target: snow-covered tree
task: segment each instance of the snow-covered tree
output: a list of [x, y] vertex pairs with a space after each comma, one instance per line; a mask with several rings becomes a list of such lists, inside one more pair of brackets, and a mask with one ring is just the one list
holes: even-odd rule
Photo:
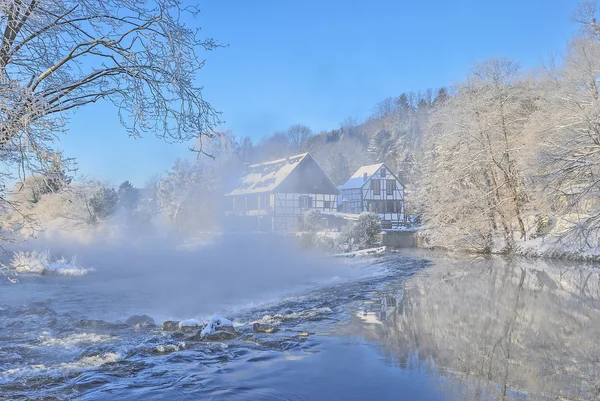
[[290, 148], [293, 153], [298, 153], [302, 151], [307, 140], [307, 139], [313, 135], [312, 130], [308, 127], [304, 125], [300, 124], [296, 124], [289, 127], [286, 131], [286, 135], [288, 136], [290, 144]]
[[113, 188], [101, 187], [92, 196], [89, 201], [89, 204], [95, 220], [105, 220], [115, 213], [117, 208], [119, 199], [117, 193]]
[[[205, 63], [199, 52], [220, 46], [212, 39], [200, 39], [196, 29], [185, 23], [198, 15], [197, 7], [170, 0], [135, 1], [131, 0], [69, 0], [51, 1], [29, 0], [0, 1], [0, 157], [5, 172], [18, 170], [42, 175], [51, 169], [56, 161], [53, 145], [59, 134], [66, 129], [66, 118], [69, 112], [98, 101], [106, 101], [113, 104], [127, 132], [134, 137], [149, 132], [169, 142], [183, 142], [202, 135], [212, 136], [212, 128], [218, 121], [218, 115], [203, 98], [201, 88], [194, 84], [197, 72]], [[3, 209], [7, 206], [5, 194], [0, 194]], [[11, 178], [3, 174], [2, 181]]]
[[490, 60], [477, 65], [465, 83], [457, 87], [454, 94], [434, 111], [426, 134], [427, 152], [423, 164], [419, 199], [424, 209], [424, 223], [435, 240], [446, 245], [459, 242], [468, 247], [481, 250], [489, 250], [498, 245], [493, 242], [498, 235], [503, 238], [502, 248], [511, 249], [514, 245], [514, 230], [525, 240], [527, 234], [523, 214], [528, 195], [524, 181], [524, 158], [522, 154], [525, 146], [526, 125], [535, 109], [535, 96], [530, 82], [519, 75], [519, 65], [508, 60]]
[[215, 158], [201, 157], [195, 161], [177, 160], [170, 170], [158, 180], [156, 190], [157, 201], [161, 211], [166, 215], [175, 227], [190, 231], [216, 228], [220, 216], [224, 213], [223, 206], [223, 196], [226, 192], [237, 179], [243, 167], [240, 157], [238, 142], [231, 133], [221, 133], [210, 139], [203, 141], [203, 151]]
[[563, 223], [560, 233], [566, 235], [568, 240], [582, 246], [597, 245], [597, 238], [600, 234], [600, 146], [600, 91], [598, 84], [600, 77], [600, 42], [595, 35], [576, 38], [570, 45], [561, 67], [551, 68], [545, 82], [545, 93], [550, 95], [545, 97], [536, 120], [532, 126], [541, 145], [537, 159], [544, 196], [549, 199], [547, 206], [552, 213], [558, 215]]

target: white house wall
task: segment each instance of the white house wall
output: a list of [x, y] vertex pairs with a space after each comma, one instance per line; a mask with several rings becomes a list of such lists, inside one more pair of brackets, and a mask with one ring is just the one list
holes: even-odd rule
[[[383, 222], [391, 222], [394, 228], [405, 220], [404, 189], [402, 183], [393, 176], [387, 167], [386, 170], [385, 178], [381, 178], [381, 169], [368, 178], [361, 189], [342, 189], [341, 201], [342, 205], [342, 211], [350, 213], [359, 213], [367, 211], [371, 211], [376, 212]], [[378, 180], [380, 183], [380, 190], [378, 195], [371, 189], [373, 180]], [[391, 201], [396, 202], [396, 213], [387, 211], [390, 205], [388, 203], [382, 204], [382, 201]], [[395, 181], [396, 189], [390, 194], [387, 193], [388, 180]], [[374, 201], [379, 203], [375, 206], [380, 208], [379, 213], [372, 208]], [[380, 211], [385, 208], [385, 212]]]
[[[304, 213], [310, 209], [315, 209], [324, 212], [335, 212], [337, 207], [337, 195], [323, 194], [280, 193], [275, 193], [273, 196], [273, 229], [278, 231], [281, 230], [287, 230], [295, 228], [301, 223]], [[307, 197], [311, 199], [311, 207], [306, 208], [301, 206], [301, 197]]]

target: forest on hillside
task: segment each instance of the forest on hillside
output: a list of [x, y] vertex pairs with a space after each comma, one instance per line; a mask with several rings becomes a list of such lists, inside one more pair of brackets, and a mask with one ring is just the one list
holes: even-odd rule
[[405, 182], [408, 212], [421, 223], [421, 233], [426, 244], [487, 252], [498, 251], [512, 252], [533, 241], [551, 242], [567, 249], [589, 251], [598, 248], [600, 237], [600, 89], [600, 26], [596, 23], [597, 7], [591, 3], [583, 3], [575, 17], [581, 29], [567, 45], [563, 55], [532, 70], [522, 69], [516, 60], [492, 59], [475, 64], [462, 81], [447, 87], [407, 93], [381, 100], [364, 119], [349, 118], [332, 131], [316, 132], [300, 122], [284, 130], [268, 135], [257, 141], [227, 131], [203, 136], [194, 144], [199, 156], [195, 161], [179, 160], [164, 174], [149, 181], [145, 188], [133, 188], [127, 181], [116, 188], [107, 183], [72, 179], [72, 173], [59, 162], [19, 183], [8, 197], [10, 205], [19, 205], [18, 209], [6, 207], [2, 224], [6, 232], [34, 232], [51, 225], [93, 227], [116, 216], [131, 225], [158, 219], [185, 232], [218, 229], [218, 218], [223, 208], [222, 195], [229, 190], [246, 165], [306, 152], [310, 153], [336, 185], [343, 184], [361, 165], [384, 162]]

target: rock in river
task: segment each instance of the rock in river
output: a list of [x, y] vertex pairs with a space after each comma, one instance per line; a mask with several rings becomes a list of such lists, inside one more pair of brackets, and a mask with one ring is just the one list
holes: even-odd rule
[[125, 321], [125, 325], [126, 324], [130, 326], [136, 326], [145, 327], [154, 326], [156, 325], [154, 319], [147, 315], [133, 315]]
[[187, 319], [189, 320], [184, 320], [179, 322], [178, 329], [185, 333], [193, 333], [197, 331], [198, 329], [202, 328], [202, 324], [198, 321], [194, 319]]
[[[212, 333], [206, 334], [204, 335], [204, 339], [208, 341], [225, 341], [233, 339], [239, 337], [240, 333], [235, 330], [232, 326], [223, 326], [225, 327], [220, 327]], [[203, 336], [202, 332], [200, 332], [200, 336]]]
[[76, 325], [81, 328], [92, 329], [98, 329], [111, 330], [124, 328], [129, 326], [122, 324], [116, 323], [112, 323], [101, 320], [87, 319], [83, 319], [76, 323]]
[[265, 324], [257, 323], [253, 323], [253, 328], [254, 332], [261, 333], [274, 333], [278, 331], [278, 328]]
[[177, 331], [179, 328], [179, 321], [164, 321], [162, 324], [162, 330], [165, 331]]

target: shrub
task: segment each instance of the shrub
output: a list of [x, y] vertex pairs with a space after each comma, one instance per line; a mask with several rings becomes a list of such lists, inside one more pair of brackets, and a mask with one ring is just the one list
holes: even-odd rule
[[366, 212], [360, 214], [357, 222], [354, 227], [355, 242], [360, 249], [364, 249], [371, 248], [379, 244], [379, 235], [381, 232], [381, 221], [377, 214]]
[[311, 209], [306, 212], [303, 216], [304, 228], [305, 231], [319, 231], [322, 227], [322, 218], [320, 210]]
[[337, 239], [337, 248], [343, 252], [351, 252], [357, 250], [372, 248], [379, 245], [380, 240], [379, 235], [381, 231], [381, 221], [377, 215], [369, 212], [365, 212], [360, 215], [357, 222], [345, 226]]

